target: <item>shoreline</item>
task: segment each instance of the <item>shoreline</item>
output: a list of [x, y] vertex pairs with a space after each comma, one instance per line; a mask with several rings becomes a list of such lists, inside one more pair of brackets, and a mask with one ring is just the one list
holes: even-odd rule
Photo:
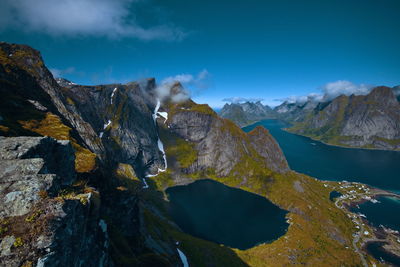
[[[310, 140], [318, 142], [328, 146], [350, 149], [359, 149], [377, 151], [385, 151], [400, 152], [400, 149], [395, 150], [391, 149], [376, 148], [372, 148], [358, 147], [341, 145], [328, 143], [314, 138], [306, 135], [304, 135], [297, 133], [292, 132], [288, 130], [290, 128], [279, 128], [282, 130], [288, 133], [299, 136], [309, 138]], [[285, 121], [281, 119], [266, 119], [258, 121], [257, 121], [247, 125], [243, 126], [238, 126], [242, 129], [263, 121], [268, 120], [274, 120], [283, 122], [292, 125], [292, 123]], [[270, 129], [265, 128], [268, 130]]]
[[328, 143], [311, 137], [309, 136], [296, 133], [289, 131], [288, 128], [282, 128], [280, 129], [288, 133], [299, 136], [308, 138], [313, 141], [321, 143], [325, 145], [330, 146], [342, 148], [351, 149], [358, 149], [374, 151], [387, 151], [396, 152], [400, 152], [400, 149], [395, 150], [391, 149], [375, 148], [356, 147], [350, 146], [341, 145]]
[[[339, 182], [339, 185], [334, 186], [331, 184], [332, 189], [343, 194], [333, 200], [336, 207], [343, 210], [352, 221], [354, 223], [355, 231], [353, 234], [353, 240], [352, 244], [354, 249], [360, 256], [365, 266], [369, 266], [367, 263], [367, 255], [368, 255], [379, 261], [368, 249], [367, 245], [376, 242], [380, 243], [384, 242], [386, 245], [381, 248], [386, 255], [392, 254], [400, 258], [400, 235], [398, 230], [391, 229], [382, 225], [378, 226], [373, 225], [364, 214], [358, 213], [351, 211], [351, 208], [368, 201], [372, 201], [380, 196], [384, 196], [395, 197], [400, 199], [400, 195], [389, 191], [376, 188], [361, 183], [353, 182]], [[333, 181], [326, 181], [327, 184]]]

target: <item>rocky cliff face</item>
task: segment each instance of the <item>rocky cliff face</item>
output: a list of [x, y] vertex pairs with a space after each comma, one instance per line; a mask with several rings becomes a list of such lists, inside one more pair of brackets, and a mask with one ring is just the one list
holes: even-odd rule
[[74, 165], [74, 150], [68, 141], [59, 141], [46, 137], [20, 137], [10, 138], [0, 137], [0, 197], [2, 205], [0, 205], [0, 235], [1, 239], [0, 248], [0, 258], [1, 266], [31, 266], [35, 263], [39, 266], [77, 266], [84, 262], [89, 266], [112, 266], [107, 248], [109, 243], [106, 229], [102, 226], [102, 222], [99, 218], [99, 206], [96, 192], [61, 194], [63, 189], [70, 188], [76, 180], [76, 175]]
[[277, 172], [285, 172], [289, 170], [285, 157], [276, 142], [267, 131], [263, 131], [258, 128], [250, 134], [245, 133], [233, 123], [228, 120], [218, 117], [216, 113], [207, 106], [200, 106], [190, 101], [182, 104], [170, 105], [167, 109], [170, 115], [166, 123], [168, 130], [174, 133], [183, 139], [194, 144], [194, 147], [197, 152], [197, 159], [187, 168], [187, 172], [192, 173], [213, 169], [218, 176], [226, 176], [232, 173], [239, 162], [248, 157], [255, 159], [260, 158], [260, 164], [265, 164], [265, 167]]
[[266, 119], [276, 118], [276, 114], [269, 106], [265, 105], [258, 101], [259, 102], [247, 102], [238, 104], [234, 103], [230, 104], [225, 104], [223, 108], [220, 112], [219, 115], [224, 118], [229, 119], [241, 127], [245, 126], [250, 124], [261, 120]]
[[325, 105], [315, 109], [313, 113], [302, 123], [297, 124], [289, 130], [297, 133], [306, 135], [328, 143], [356, 147], [387, 149], [391, 149], [395, 150], [400, 149], [400, 105], [392, 89], [388, 87], [375, 87], [368, 95], [362, 96], [340, 96]]
[[107, 159], [111, 165], [119, 162], [129, 164], [135, 167], [137, 171], [142, 171], [145, 173], [155, 173], [159, 169], [165, 169], [163, 157], [157, 145], [158, 136], [156, 126], [153, 117], [153, 112], [156, 106], [156, 102], [153, 93], [155, 87], [155, 83], [154, 79], [149, 79], [140, 83], [136, 82], [129, 83], [124, 85], [120, 84], [115, 84], [96, 86], [82, 86], [69, 83], [59, 83], [64, 85], [62, 92], [65, 97], [65, 105], [72, 113], [77, 114], [92, 127], [96, 135], [94, 138], [104, 149], [97, 151], [101, 158]]

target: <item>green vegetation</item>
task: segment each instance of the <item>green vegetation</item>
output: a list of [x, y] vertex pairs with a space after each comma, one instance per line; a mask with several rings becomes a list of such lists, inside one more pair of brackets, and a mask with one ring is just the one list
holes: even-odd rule
[[387, 143], [393, 146], [399, 146], [400, 144], [400, 139], [388, 139], [381, 137], [376, 136], [375, 139], [375, 140]]
[[20, 267], [33, 267], [33, 262], [31, 261], [27, 261]]
[[30, 48], [26, 46], [21, 49], [21, 46], [11, 44], [11, 48], [15, 48], [15, 51], [11, 57], [6, 54], [3, 50], [0, 50], [0, 62], [4, 67], [6, 72], [11, 72], [13, 68], [17, 67], [23, 69], [28, 73], [36, 77], [40, 77], [40, 71], [44, 65], [39, 52]]
[[[331, 105], [337, 105], [337, 111], [333, 116], [332, 114], [328, 115], [325, 109], [321, 111], [315, 115], [310, 115], [306, 118], [304, 122], [296, 123], [291, 127], [287, 130], [290, 132], [303, 135], [312, 138], [312, 139], [333, 144], [342, 145], [341, 140], [345, 141], [346, 139], [340, 136], [346, 112], [349, 107], [349, 98], [346, 96], [340, 96], [333, 101]], [[313, 128], [312, 124], [314, 120], [320, 122], [324, 122], [324, 126], [317, 128]]]
[[194, 144], [192, 144], [182, 139], [178, 138], [176, 140], [176, 145], [174, 146], [169, 147], [168, 152], [167, 150], [168, 155], [169, 155], [176, 158], [176, 159], [179, 163], [180, 167], [185, 168], [189, 167], [191, 165], [196, 161], [197, 157], [197, 152], [194, 147]]
[[75, 151], [75, 168], [78, 173], [82, 173], [89, 172], [95, 169], [96, 165], [96, 155], [87, 149], [78, 144], [76, 140], [70, 135], [71, 128], [62, 123], [61, 119], [58, 116], [48, 112], [42, 120], [35, 120], [35, 119], [26, 121], [20, 120], [17, 122], [25, 129], [39, 134], [43, 136], [49, 136], [54, 138], [58, 140], [70, 140], [73, 147]]
[[170, 132], [165, 126], [159, 129], [160, 133], [160, 138], [165, 146], [165, 150], [168, 162], [168, 165], [176, 171], [180, 168], [184, 168], [184, 169], [189, 167], [196, 161], [198, 157], [198, 153], [196, 149], [194, 144], [181, 138], [175, 134]]
[[38, 210], [32, 213], [32, 214], [25, 218], [25, 221], [30, 223], [35, 221], [43, 212], [42, 210]]
[[1, 125], [0, 126], [0, 131], [6, 133], [10, 130], [8, 127]]
[[141, 182], [138, 177], [137, 179], [135, 172], [131, 165], [127, 164], [119, 163], [117, 168], [115, 171], [115, 175], [116, 177], [119, 181], [121, 185], [117, 188], [118, 190], [123, 191], [128, 190], [135, 193], [139, 191], [141, 191], [140, 190], [142, 186]]
[[71, 186], [64, 188], [58, 192], [58, 197], [57, 195], [56, 200], [60, 201], [69, 200], [78, 200], [84, 205], [88, 204], [90, 195], [91, 197], [90, 201], [93, 201], [94, 206], [98, 206], [99, 204], [99, 193], [94, 188], [90, 187], [87, 186], [87, 181], [85, 180], [79, 180], [76, 182]]
[[0, 220], [0, 236], [1, 236], [6, 233], [9, 229], [9, 221], [7, 219], [4, 219]]
[[169, 103], [165, 104], [165, 105], [168, 110], [168, 114], [171, 119], [176, 113], [183, 112], [195, 112], [199, 113], [203, 115], [207, 115], [211, 116], [216, 117], [217, 115], [213, 109], [211, 108], [206, 104], [197, 104], [191, 100], [190, 100], [180, 103]]
[[16, 248], [20, 247], [24, 245], [23, 239], [21, 237], [17, 237], [14, 242], [13, 245], [14, 248]]

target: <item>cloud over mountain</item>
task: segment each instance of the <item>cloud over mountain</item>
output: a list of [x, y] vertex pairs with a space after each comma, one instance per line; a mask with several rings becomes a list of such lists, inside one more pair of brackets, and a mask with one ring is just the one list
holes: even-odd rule
[[[168, 77], [161, 81], [160, 85], [156, 88], [156, 92], [159, 99], [162, 100], [170, 96], [173, 102], [181, 102], [189, 99], [191, 95], [196, 94], [205, 89], [209, 86], [210, 82], [210, 75], [208, 71], [204, 69], [196, 75], [188, 74], [181, 74], [174, 76]], [[179, 92], [173, 92], [173, 85], [178, 82], [184, 87], [179, 88]]]
[[353, 94], [358, 95], [364, 95], [369, 93], [373, 86], [372, 85], [360, 84], [355, 84], [349, 81], [343, 80], [339, 80], [334, 82], [328, 83], [321, 87], [321, 89], [323, 93], [325, 98], [329, 100], [334, 98], [340, 95], [349, 95]]
[[304, 103], [308, 101], [314, 101], [318, 102], [322, 100], [323, 99], [323, 95], [321, 94], [315, 93], [311, 93], [305, 96], [291, 96], [283, 98], [275, 99], [274, 101], [280, 102], [297, 103]]
[[15, 29], [33, 32], [45, 33], [54, 36], [104, 36], [110, 38], [116, 38], [131, 37], [143, 40], [180, 40], [186, 35], [183, 31], [173, 26], [161, 25], [146, 28], [138, 24], [135, 20], [135, 14], [133, 14], [133, 6], [139, 0], [65, 0], [61, 1], [47, 0], [2, 0], [2, 6], [0, 10], [0, 30], [11, 29]]
[[265, 99], [261, 98], [253, 98], [237, 97], [228, 97], [230, 98], [226, 98], [222, 99], [223, 102], [236, 103], [253, 102], [263, 101]]
[[318, 102], [325, 101], [329, 101], [335, 98], [340, 95], [346, 95], [348, 96], [353, 94], [358, 95], [364, 95], [369, 93], [374, 86], [373, 85], [359, 84], [355, 84], [349, 81], [343, 80], [339, 80], [334, 82], [328, 83], [320, 87], [319, 89], [322, 93], [311, 93], [307, 95], [301, 96], [291, 96], [283, 98], [275, 99], [274, 101], [280, 102], [297, 103], [301, 104], [310, 101]]

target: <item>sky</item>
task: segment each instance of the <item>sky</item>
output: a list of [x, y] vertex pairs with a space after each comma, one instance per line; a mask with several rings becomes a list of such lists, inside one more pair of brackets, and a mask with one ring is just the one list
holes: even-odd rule
[[319, 97], [323, 94], [336, 95], [343, 93], [364, 93], [376, 85], [396, 86], [400, 84], [400, 0], [392, 0], [205, 0], [199, 1], [187, 0], [0, 0], [0, 41], [25, 44], [40, 50], [47, 66], [54, 74], [80, 84], [124, 83], [148, 77], [155, 77], [159, 83], [173, 79], [180, 80], [190, 90], [192, 98], [199, 103], [207, 103], [213, 107], [220, 107], [226, 102], [239, 102], [249, 100], [261, 100], [266, 104], [274, 106], [285, 100], [303, 99], [307, 96]]

